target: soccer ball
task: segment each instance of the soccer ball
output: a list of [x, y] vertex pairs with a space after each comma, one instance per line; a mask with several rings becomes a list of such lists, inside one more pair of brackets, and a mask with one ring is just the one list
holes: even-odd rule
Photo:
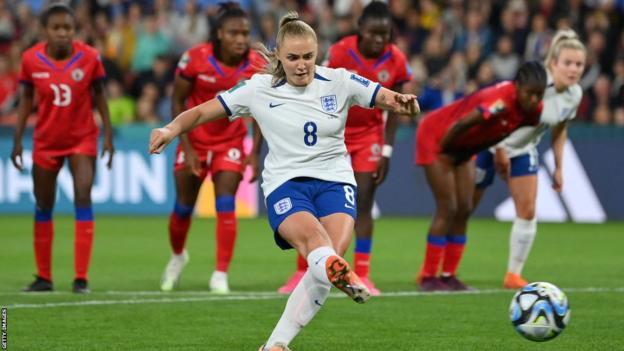
[[528, 339], [534, 341], [547, 341], [553, 339], [561, 333], [568, 323], [570, 318], [570, 310], [567, 297], [561, 290], [554, 285], [546, 282], [535, 282], [527, 285], [517, 292], [512, 299], [510, 307], [510, 318], [514, 327], [519, 334]]

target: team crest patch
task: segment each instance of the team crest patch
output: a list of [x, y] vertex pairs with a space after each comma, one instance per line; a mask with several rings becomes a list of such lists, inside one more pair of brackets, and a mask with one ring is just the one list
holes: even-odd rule
[[76, 81], [81, 81], [84, 77], [84, 71], [79, 68], [75, 68], [71, 73], [71, 77]]
[[330, 95], [326, 96], [322, 96], [321, 99], [321, 103], [322, 107], [325, 112], [332, 113], [337, 111], [337, 100], [336, 95]]
[[499, 113], [505, 110], [505, 103], [501, 100], [499, 99], [491, 105], [489, 106], [488, 110], [490, 114], [494, 115]]
[[178, 68], [182, 69], [183, 70], [187, 67], [189, 62], [190, 62], [190, 57], [188, 53], [189, 52], [185, 52], [181, 58], [178, 63]]
[[366, 87], [368, 87], [370, 83], [371, 82], [367, 79], [360, 76], [356, 74], [352, 74], [350, 78], [350, 79], [355, 81]]
[[389, 72], [387, 70], [383, 70], [379, 72], [377, 76], [378, 76], [378, 80], [381, 82], [386, 82], [389, 78]]
[[274, 204], [274, 208], [275, 212], [277, 215], [281, 215], [286, 213], [292, 209], [292, 205], [290, 197], [286, 197], [278, 201], [278, 202]]
[[228, 157], [230, 161], [236, 162], [240, 161], [241, 157], [241, 152], [239, 149], [235, 148], [231, 148], [228, 152]]

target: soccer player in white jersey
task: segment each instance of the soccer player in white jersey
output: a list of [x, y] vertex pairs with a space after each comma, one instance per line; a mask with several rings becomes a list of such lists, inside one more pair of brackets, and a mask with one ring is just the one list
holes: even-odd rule
[[149, 148], [151, 153], [160, 153], [175, 137], [201, 124], [224, 117], [251, 116], [256, 120], [268, 144], [269, 152], [265, 161], [262, 186], [267, 207], [269, 220], [277, 245], [283, 249], [294, 248], [308, 260], [309, 268], [289, 298], [283, 314], [261, 351], [288, 350], [288, 345], [303, 327], [308, 324], [324, 303], [333, 284], [358, 303], [364, 303], [369, 297], [369, 292], [342, 257], [351, 240], [356, 214], [356, 184], [344, 141], [344, 130], [348, 109], [353, 105], [376, 107], [396, 113], [415, 115], [420, 111], [415, 95], [396, 93], [362, 77], [342, 69], [332, 69], [315, 65], [318, 48], [317, 38], [312, 28], [291, 12], [282, 18], [276, 40], [277, 45], [274, 52], [265, 52], [270, 63], [267, 74], [257, 74], [213, 99], [182, 113], [166, 126], [152, 131]]
[[508, 267], [503, 284], [505, 288], [516, 289], [523, 287], [528, 282], [520, 275], [532, 246], [537, 230], [536, 221], [537, 175], [539, 164], [537, 146], [541, 138], [548, 128], [552, 128], [552, 148], [554, 152], [555, 170], [553, 174], [553, 189], [560, 193], [563, 185], [562, 165], [564, 145], [567, 137], [567, 123], [576, 116], [576, 112], [582, 98], [582, 88], [577, 84], [584, 70], [586, 55], [586, 48], [573, 30], [560, 30], [554, 37], [545, 61], [549, 81], [543, 100], [544, 106], [539, 125], [520, 128], [509, 136], [494, 148], [480, 153], [477, 158], [477, 182], [474, 197], [474, 208], [478, 204], [485, 190], [493, 181], [494, 173], [498, 173], [507, 182], [516, 210], [516, 217], [511, 228]]

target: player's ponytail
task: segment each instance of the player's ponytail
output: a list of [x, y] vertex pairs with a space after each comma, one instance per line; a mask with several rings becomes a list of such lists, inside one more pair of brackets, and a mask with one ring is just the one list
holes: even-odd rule
[[286, 74], [281, 63], [277, 57], [277, 51], [283, 44], [285, 36], [302, 36], [311, 35], [317, 42], [317, 36], [313, 29], [306, 23], [300, 19], [298, 13], [294, 11], [290, 11], [281, 18], [276, 39], [276, 48], [270, 52], [263, 44], [258, 45], [257, 49], [265, 58], [268, 63], [265, 73], [273, 75], [272, 84], [275, 85], [286, 79]]
[[222, 27], [226, 21], [232, 18], [247, 18], [247, 13], [242, 9], [238, 3], [231, 1], [219, 3], [217, 13], [211, 23], [210, 36], [210, 41], [213, 46], [213, 51], [216, 55], [220, 55], [221, 44], [218, 38], [218, 32]]
[[544, 62], [544, 65], [548, 68], [552, 62], [558, 59], [562, 49], [571, 49], [583, 51], [586, 55], [586, 49], [585, 45], [581, 42], [578, 36], [574, 30], [569, 29], [567, 30], [558, 30], [551, 42], [551, 44]]
[[519, 69], [516, 75], [515, 81], [520, 85], [526, 86], [527, 85], [538, 85], [546, 87], [547, 83], [547, 75], [543, 65], [536, 61], [531, 61], [523, 64]]

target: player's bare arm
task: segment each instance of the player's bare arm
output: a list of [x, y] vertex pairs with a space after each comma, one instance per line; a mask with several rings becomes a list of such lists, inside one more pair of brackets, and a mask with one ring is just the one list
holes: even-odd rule
[[162, 152], [167, 145], [176, 137], [191, 130], [197, 126], [220, 118], [226, 117], [226, 113], [222, 104], [215, 98], [194, 107], [176, 116], [174, 120], [162, 128], [153, 129], [151, 133], [149, 147], [149, 152], [158, 154]]
[[420, 113], [420, 109], [416, 95], [410, 94], [401, 94], [385, 88], [381, 87], [375, 99], [375, 106], [381, 109], [389, 111], [398, 114], [406, 114], [411, 116], [415, 116]]
[[452, 125], [443, 137], [440, 143], [440, 146], [443, 153], [450, 154], [457, 150], [452, 150], [451, 147], [460, 136], [466, 132], [473, 126], [484, 121], [485, 120], [483, 114], [478, 110], [474, 110], [474, 111], [467, 114], [467, 115], [460, 119]]
[[104, 134], [104, 140], [101, 157], [103, 157], [108, 153], [108, 160], [106, 164], [107, 168], [111, 170], [112, 166], [114, 153], [113, 134], [105, 92], [104, 84], [102, 80], [99, 80], [94, 82], [92, 86], [95, 106], [100, 115], [103, 124]]
[[567, 123], [568, 122], [564, 121], [552, 128], [552, 138], [551, 145], [553, 150], [554, 156], [555, 166], [555, 170], [553, 174], [553, 182], [552, 186], [554, 190], [558, 192], [562, 191], [563, 184], [562, 167], [563, 157], [563, 153], [565, 142], [567, 138]]
[[19, 171], [23, 171], [23, 165], [24, 165], [22, 157], [23, 150], [22, 143], [22, 138], [27, 119], [33, 107], [34, 93], [34, 89], [32, 85], [22, 84], [20, 86], [20, 97], [17, 114], [17, 123], [15, 129], [13, 149], [12, 151], [11, 158], [13, 164]]

